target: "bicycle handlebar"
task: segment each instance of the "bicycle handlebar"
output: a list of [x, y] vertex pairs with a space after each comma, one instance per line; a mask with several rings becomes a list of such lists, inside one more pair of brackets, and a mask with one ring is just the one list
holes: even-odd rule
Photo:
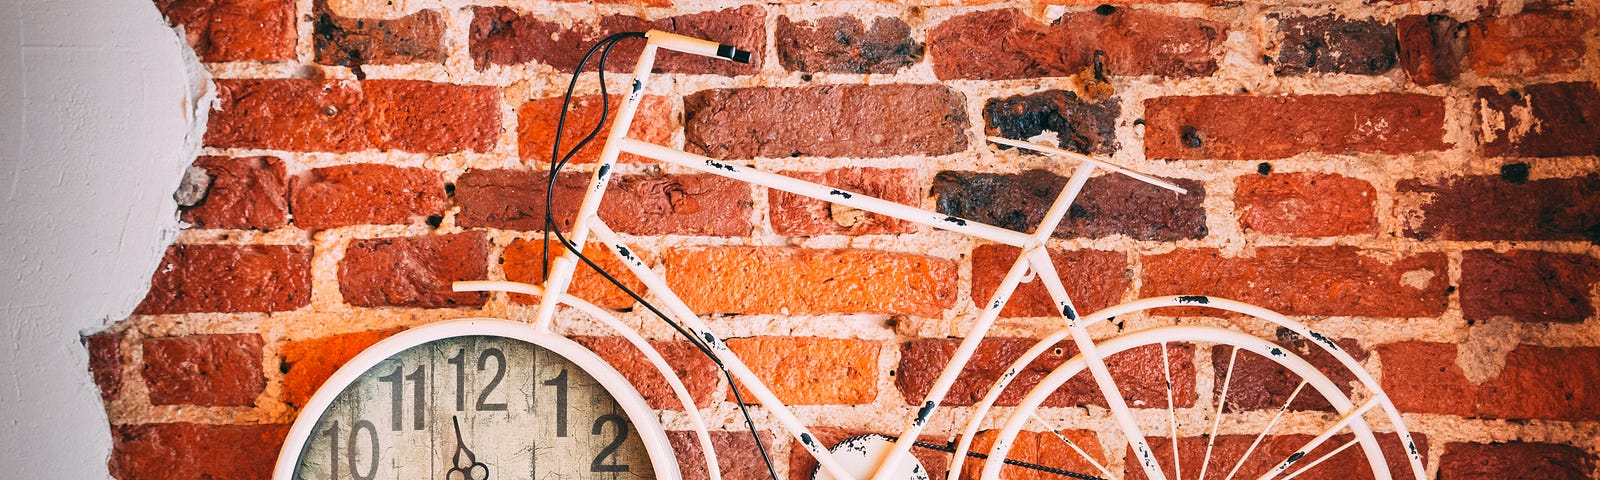
[[732, 46], [710, 41], [657, 30], [651, 30], [646, 33], [649, 42], [661, 48], [675, 51], [725, 59], [746, 64], [750, 63], [751, 52], [739, 49]]
[[987, 140], [994, 143], [1030, 150], [1053, 155], [1068, 157], [1096, 165], [1150, 184], [1182, 194], [1188, 193], [1185, 189], [1173, 184], [1130, 169], [1085, 155], [1061, 149], [1029, 142], [1019, 141], [990, 135]]

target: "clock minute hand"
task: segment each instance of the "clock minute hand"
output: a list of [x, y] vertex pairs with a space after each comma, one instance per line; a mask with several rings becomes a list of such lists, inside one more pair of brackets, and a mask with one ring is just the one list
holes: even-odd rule
[[[486, 464], [476, 461], [474, 453], [466, 446], [462, 436], [458, 418], [452, 415], [452, 421], [457, 441], [457, 446], [452, 458], [452, 467], [446, 471], [446, 480], [454, 480], [459, 473], [461, 480], [488, 480], [489, 472]], [[482, 477], [475, 476], [481, 471]], [[462, 458], [464, 453], [466, 459]]]

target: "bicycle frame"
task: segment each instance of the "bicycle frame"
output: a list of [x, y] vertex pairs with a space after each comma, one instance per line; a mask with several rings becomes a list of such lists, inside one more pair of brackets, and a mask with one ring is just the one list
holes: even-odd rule
[[[844, 467], [795, 415], [668, 286], [665, 280], [640, 259], [596, 215], [620, 153], [629, 153], [700, 171], [1020, 248], [1021, 251], [921, 403], [915, 417], [873, 471], [873, 480], [882, 480], [910, 455], [910, 450], [1020, 283], [1041, 279], [1065, 322], [1065, 334], [1072, 339], [1134, 453], [1128, 464], [1138, 463], [1149, 479], [1165, 479], [1150, 447], [1085, 327], [1091, 322], [1082, 322], [1044, 246], [1098, 166], [1181, 192], [1178, 187], [1087, 156], [1051, 149], [1050, 153], [1083, 159], [1032, 233], [1024, 233], [759, 170], [625, 137], [639, 104], [659, 48], [727, 58], [728, 48], [714, 43], [652, 30], [634, 69], [631, 92], [619, 108], [568, 237], [580, 252], [592, 234], [621, 260], [674, 319], [705, 344], [731, 374], [818, 462], [821, 469], [836, 479], [859, 478]], [[571, 305], [618, 330], [657, 366], [682, 401], [699, 434], [712, 480], [719, 477], [715, 454], [693, 401], [664, 360], [637, 334], [603, 310], [566, 294], [579, 260], [568, 250], [554, 260], [544, 287], [508, 282], [458, 282], [456, 290], [508, 291], [542, 296], [533, 324], [538, 331], [549, 331], [558, 303]], [[963, 454], [980, 419], [972, 419], [956, 456]], [[1039, 146], [1002, 139], [990, 139], [997, 143], [1035, 149]], [[1014, 371], [998, 381], [991, 397], [1008, 382]], [[956, 479], [960, 468], [950, 468], [950, 480]], [[1400, 427], [1405, 442], [1411, 441]]]

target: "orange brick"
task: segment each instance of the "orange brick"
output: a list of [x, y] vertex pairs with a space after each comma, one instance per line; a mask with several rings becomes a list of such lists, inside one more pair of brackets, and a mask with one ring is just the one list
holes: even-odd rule
[[[878, 375], [877, 368], [880, 343], [861, 340], [803, 337], [756, 337], [727, 340], [728, 345], [779, 399], [790, 405], [847, 404], [870, 404], [876, 398]], [[744, 393], [746, 402], [754, 402], [749, 393]], [[731, 392], [727, 399], [733, 400]]]
[[[645, 357], [622, 337], [576, 337], [574, 340], [600, 355], [623, 375], [641, 393], [652, 408], [660, 410], [684, 410], [683, 406], [665, 379]], [[712, 360], [686, 341], [659, 341], [650, 343], [673, 368], [698, 407], [704, 408], [709, 406], [720, 384], [721, 376]]]
[[696, 312], [757, 314], [878, 313], [932, 317], [952, 306], [957, 294], [957, 266], [951, 261], [915, 254], [867, 250], [821, 250], [769, 247], [672, 248], [664, 253], [667, 281]]
[[[563, 96], [530, 100], [518, 108], [518, 150], [520, 158], [529, 164], [548, 165], [554, 141], [554, 134], [560, 119]], [[656, 144], [667, 144], [678, 127], [673, 114], [673, 105], [668, 98], [659, 96], [644, 96], [630, 128], [629, 137]], [[566, 155], [583, 138], [592, 130], [599, 119], [603, 105], [599, 95], [574, 97], [568, 112], [561, 142], [562, 155]], [[572, 159], [572, 163], [590, 163], [598, 160], [605, 137], [609, 132], [624, 98], [620, 95], [609, 95], [609, 101], [611, 110], [600, 133]], [[648, 161], [644, 158], [628, 154], [621, 157], [622, 161]]]
[[[1099, 470], [1050, 432], [1022, 431], [1017, 434], [1006, 458], [1070, 471], [1097, 474]], [[1060, 434], [1075, 443], [1097, 462], [1106, 465], [1106, 456], [1095, 433], [1088, 430], [1063, 430]], [[1002, 467], [999, 479], [1004, 480], [1046, 480], [1064, 478], [1012, 465]], [[998, 435], [998, 430], [981, 431], [974, 439], [971, 452], [984, 453], [989, 451]], [[963, 463], [962, 478], [977, 479], [985, 466], [985, 461], [973, 458]]]
[[1334, 174], [1289, 173], [1291, 174], [1249, 175], [1236, 178], [1235, 202], [1239, 211], [1239, 222], [1242, 228], [1268, 234], [1313, 237], [1344, 235], [1369, 234], [1376, 231], [1377, 224], [1374, 212], [1375, 188], [1366, 181]]
[[[501, 263], [508, 280], [538, 285], [543, 284], [544, 268], [544, 247], [542, 239], [528, 240], [515, 240], [506, 247]], [[625, 309], [634, 306], [634, 300], [580, 261], [567, 293], [600, 306], [613, 309]], [[584, 256], [594, 261], [636, 293], [643, 293], [645, 287], [610, 250], [591, 243], [584, 248]], [[512, 294], [512, 301], [525, 304], [538, 304], [540, 299], [529, 295]], [[565, 251], [559, 247], [558, 240], [552, 239], [553, 248], [550, 258], [552, 262]], [[650, 260], [647, 252], [635, 251], [634, 253]]]
[[[1123, 296], [1131, 287], [1131, 280], [1126, 276], [1127, 259], [1124, 253], [1092, 250], [1066, 251], [1050, 248], [1054, 266], [1077, 310], [1085, 314], [1120, 303]], [[980, 308], [990, 299], [1014, 261], [1020, 254], [1019, 248], [998, 244], [977, 247], [973, 253], [973, 303]], [[1041, 280], [1019, 285], [1000, 314], [1004, 317], [1036, 317], [1061, 315]]]
[[381, 340], [400, 332], [403, 328], [340, 334], [319, 338], [289, 342], [278, 349], [283, 366], [284, 400], [294, 408], [303, 407], [319, 387], [339, 368], [362, 351]]

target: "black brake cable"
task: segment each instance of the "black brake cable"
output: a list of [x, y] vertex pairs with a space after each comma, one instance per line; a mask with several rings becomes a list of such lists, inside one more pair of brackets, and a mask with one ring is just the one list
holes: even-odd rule
[[[609, 114], [609, 101], [605, 81], [605, 63], [613, 46], [621, 40], [632, 38], [642, 38], [646, 35], [641, 32], [624, 32], [609, 36], [599, 42], [586, 53], [575, 70], [564, 96], [553, 143], [546, 193], [544, 219], [543, 277], [547, 282], [549, 273], [549, 245], [552, 234], [563, 247], [608, 281], [673, 328], [677, 333], [686, 338], [703, 354], [710, 358], [728, 381], [738, 407], [755, 442], [761, 457], [772, 479], [778, 480], [775, 468], [734, 379], [723, 363], [702, 340], [698, 338], [586, 256], [560, 232], [552, 210], [555, 186], [559, 173], [578, 152], [592, 141], [603, 128]], [[597, 50], [601, 52], [596, 68], [599, 82], [602, 107], [600, 118], [595, 127], [565, 155], [560, 155], [560, 145], [568, 111], [578, 79], [590, 58]]]

